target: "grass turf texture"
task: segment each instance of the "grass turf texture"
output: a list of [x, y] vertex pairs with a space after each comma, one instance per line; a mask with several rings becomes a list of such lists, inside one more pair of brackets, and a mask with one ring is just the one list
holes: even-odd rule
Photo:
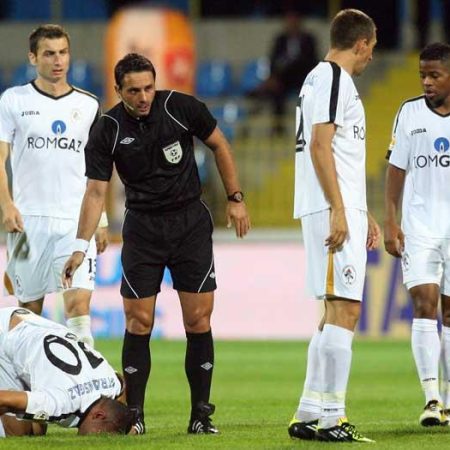
[[[184, 342], [156, 341], [152, 343], [152, 373], [146, 400], [146, 416], [147, 434], [143, 436], [97, 436], [77, 437], [74, 430], [67, 430], [55, 425], [49, 426], [48, 436], [36, 438], [10, 438], [0, 440], [0, 449], [75, 449], [211, 449], [238, 449], [243, 448], [264, 449], [329, 448], [333, 446], [343, 447], [363, 445], [380, 449], [410, 449], [447, 448], [450, 444], [450, 426], [429, 429], [418, 426], [418, 418], [424, 403], [411, 354], [409, 342], [371, 341], [356, 340], [354, 344], [353, 364], [349, 387], [347, 409], [350, 421], [365, 435], [376, 440], [376, 444], [338, 444], [292, 441], [287, 434], [287, 426], [296, 408], [305, 370], [307, 342], [217, 342], [212, 401], [218, 407], [212, 419], [222, 433], [215, 436], [186, 435], [189, 412], [189, 394], [184, 372]], [[121, 341], [97, 341], [96, 346], [116, 368], [120, 367]]]

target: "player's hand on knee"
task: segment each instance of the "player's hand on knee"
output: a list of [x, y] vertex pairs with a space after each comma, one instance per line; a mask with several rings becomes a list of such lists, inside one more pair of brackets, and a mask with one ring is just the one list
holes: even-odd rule
[[12, 203], [3, 208], [3, 222], [6, 232], [12, 233], [17, 232], [24, 232], [24, 226], [22, 217], [19, 211], [13, 203]]

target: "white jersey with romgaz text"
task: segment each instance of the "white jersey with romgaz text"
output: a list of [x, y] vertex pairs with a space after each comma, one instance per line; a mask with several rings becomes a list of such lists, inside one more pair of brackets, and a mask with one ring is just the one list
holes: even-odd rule
[[[5, 328], [0, 337], [1, 348], [0, 353], [1, 371], [6, 370], [8, 375], [20, 382], [23, 389], [27, 391], [28, 403], [23, 418], [57, 423], [62, 426], [71, 427], [77, 426], [80, 419], [90, 406], [102, 396], [115, 399], [121, 392], [121, 383], [114, 370], [100, 354], [80, 341], [65, 327], [50, 321], [20, 308], [15, 307], [0, 309], [0, 326]], [[18, 310], [24, 320], [11, 330], [4, 332], [12, 313]], [[1, 390], [9, 387], [1, 385]]]
[[87, 142], [90, 129], [99, 114], [99, 103], [95, 96], [75, 88], [65, 95], [58, 97], [53, 97], [41, 91], [32, 83], [7, 89], [0, 98], [0, 140], [11, 144], [11, 160], [13, 183], [13, 200], [22, 215], [49, 216], [59, 218], [78, 218], [81, 204], [86, 185], [84, 147]]
[[433, 110], [427, 102], [425, 96], [421, 96], [407, 100], [402, 104], [394, 121], [392, 141], [388, 153], [389, 163], [406, 171], [406, 175], [403, 195], [402, 216], [402, 229], [405, 234], [438, 238], [450, 238], [450, 192], [448, 185], [450, 178], [450, 115], [441, 115]]
[[365, 165], [366, 148], [365, 150], [366, 129], [364, 109], [358, 93], [351, 77], [346, 71], [333, 62], [322, 61], [307, 76], [299, 94], [296, 117], [296, 148], [294, 218], [297, 218], [323, 210], [330, 207], [317, 176], [312, 162], [310, 150], [311, 138], [311, 133], [313, 125], [325, 123], [335, 123], [336, 131], [332, 141], [332, 149], [335, 162], [338, 182], [345, 207], [367, 211], [366, 196]]

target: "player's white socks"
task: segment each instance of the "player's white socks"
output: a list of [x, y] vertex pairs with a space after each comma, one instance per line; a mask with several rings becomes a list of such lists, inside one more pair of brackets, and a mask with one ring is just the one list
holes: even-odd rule
[[442, 326], [441, 343], [441, 357], [440, 361], [441, 365], [441, 395], [445, 409], [449, 409], [450, 407], [450, 345], [450, 327]]
[[311, 338], [308, 349], [306, 374], [303, 391], [295, 416], [299, 420], [308, 422], [310, 421], [319, 419], [321, 412], [321, 390], [319, 348], [319, 344], [322, 332], [318, 329], [315, 334]]
[[94, 340], [91, 331], [91, 319], [89, 315], [80, 316], [67, 319], [66, 322], [67, 326], [71, 332], [77, 335], [81, 341], [87, 344], [93, 348], [94, 346]]
[[437, 400], [441, 403], [441, 397], [439, 391], [439, 374], [440, 342], [437, 327], [437, 320], [425, 319], [413, 319], [412, 325], [411, 342], [413, 354], [415, 361], [420, 381], [425, 394], [426, 404], [431, 400]]
[[345, 417], [345, 399], [352, 358], [352, 342], [354, 334], [352, 331], [341, 327], [329, 324], [325, 324], [320, 341], [319, 350], [323, 383], [322, 388], [322, 411], [319, 423], [319, 428], [329, 428], [337, 425], [339, 418]]

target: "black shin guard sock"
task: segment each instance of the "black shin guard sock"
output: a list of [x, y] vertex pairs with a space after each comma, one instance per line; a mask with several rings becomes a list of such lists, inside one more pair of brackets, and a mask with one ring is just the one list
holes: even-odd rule
[[122, 353], [122, 365], [126, 386], [126, 397], [128, 406], [133, 407], [137, 407], [143, 410], [146, 386], [149, 377], [151, 366], [151, 358], [149, 342], [150, 338], [150, 334], [142, 335], [131, 334], [126, 330], [125, 332]]
[[187, 344], [185, 362], [185, 369], [191, 392], [191, 402], [192, 410], [191, 415], [199, 401], [209, 402], [214, 362], [214, 351], [213, 340], [211, 330], [204, 333], [190, 333], [186, 332]]

